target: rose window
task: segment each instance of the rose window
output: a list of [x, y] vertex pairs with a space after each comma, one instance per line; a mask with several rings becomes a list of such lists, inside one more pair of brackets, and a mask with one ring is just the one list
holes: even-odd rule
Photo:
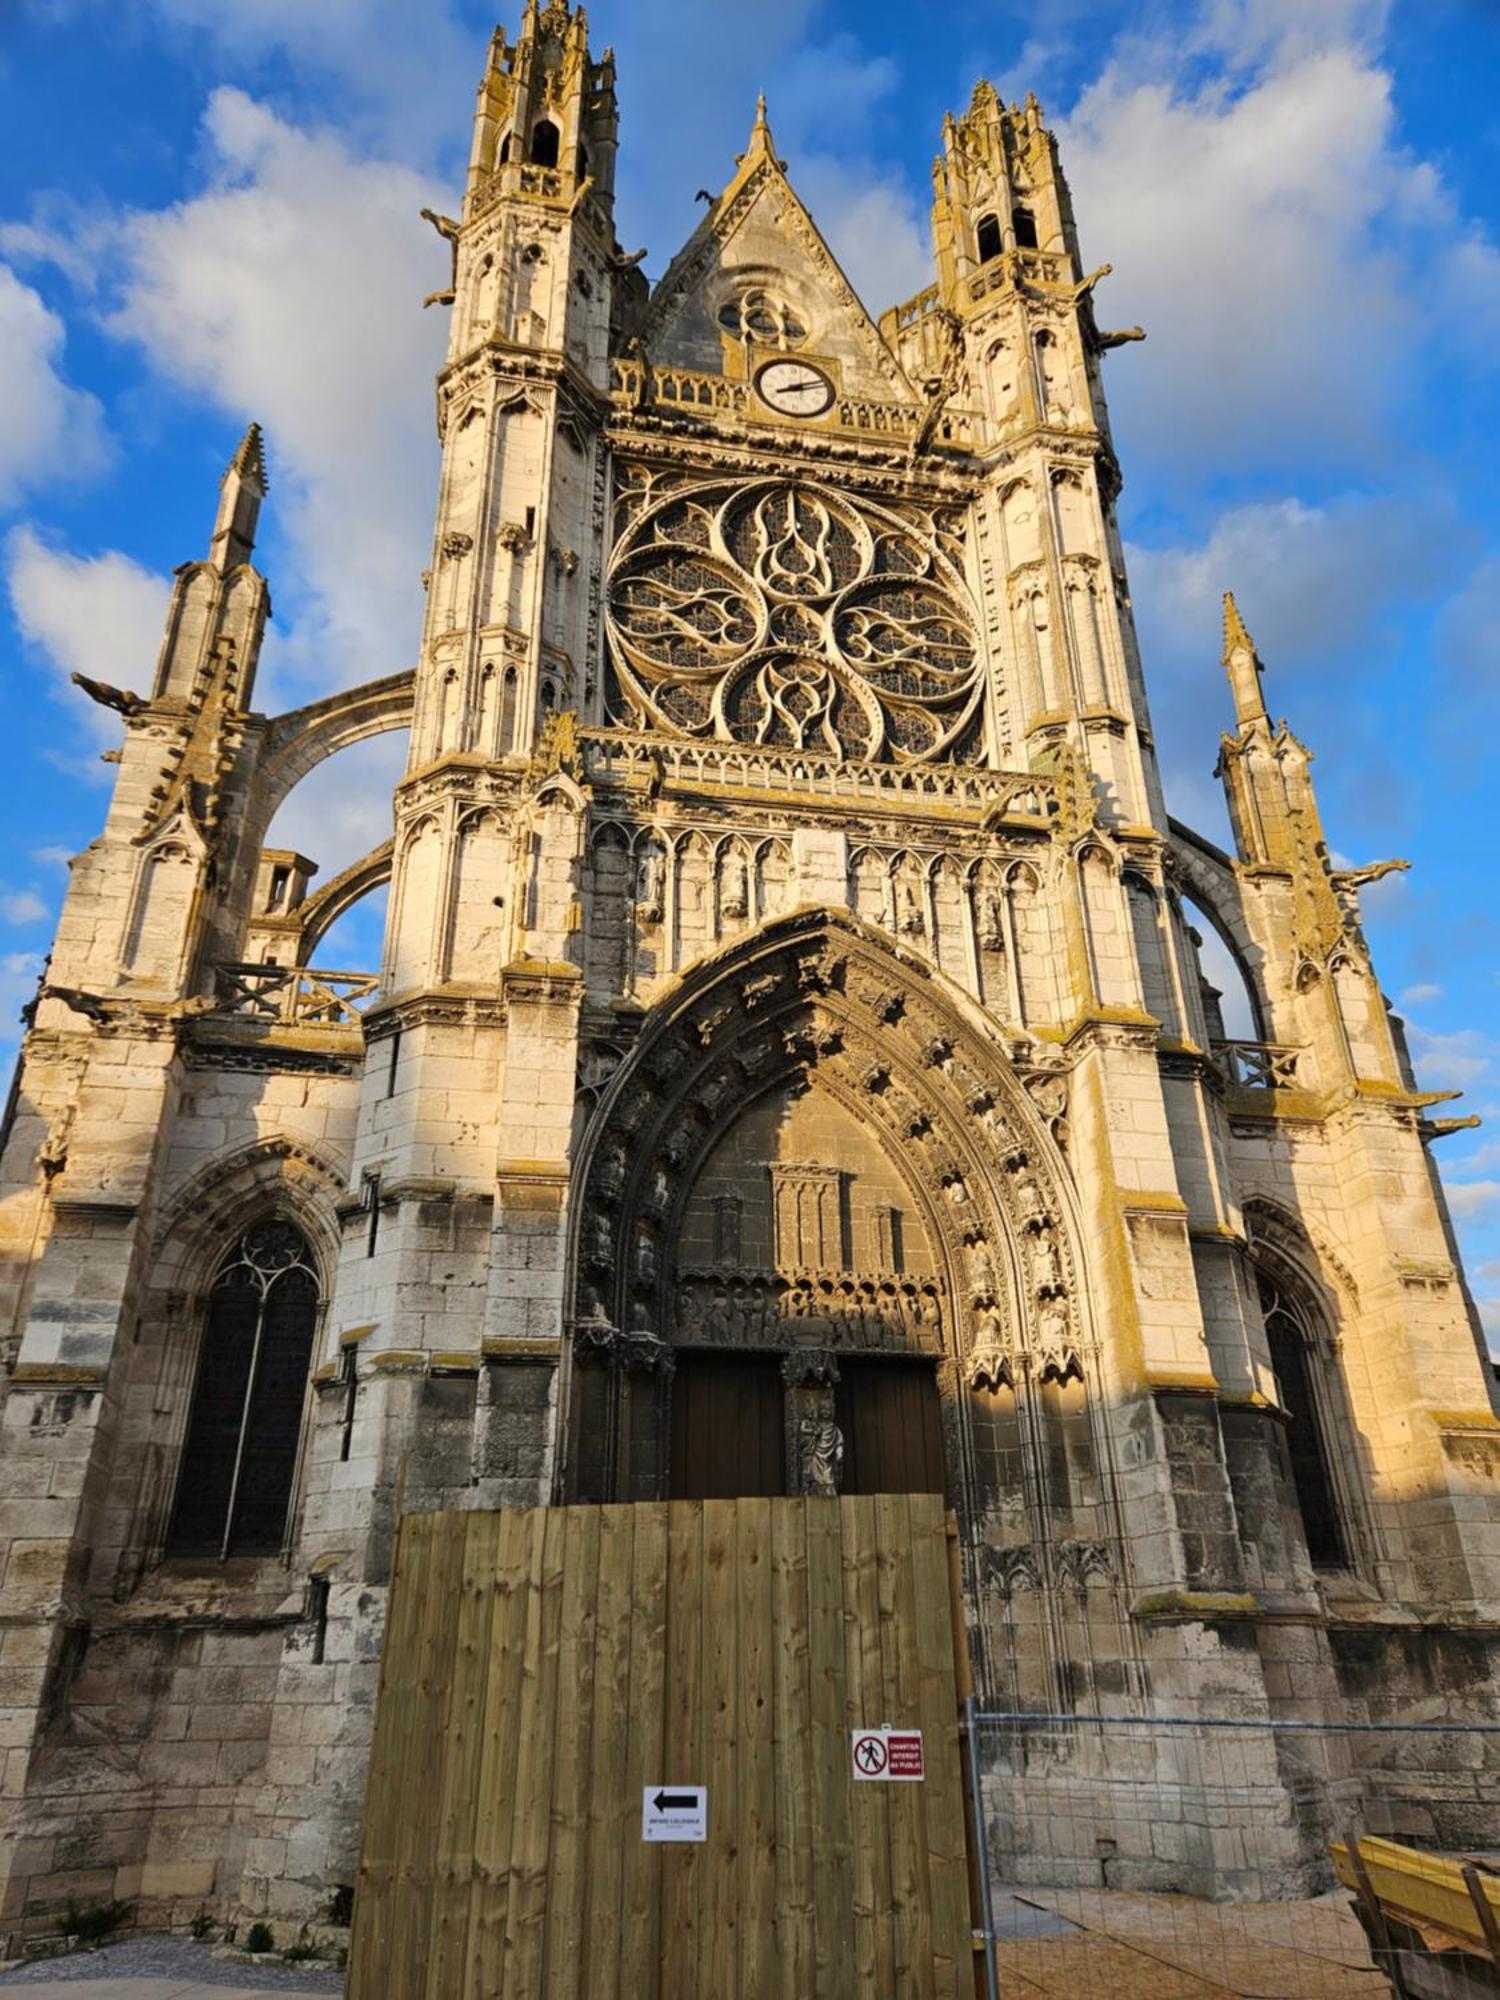
[[848, 758], [918, 761], [977, 755], [982, 679], [963, 579], [928, 524], [807, 485], [771, 480], [679, 489], [653, 502], [635, 487], [624, 498], [625, 524], [613, 555], [608, 600], [611, 655], [627, 721], [673, 733], [829, 752]]
[[800, 345], [808, 339], [808, 329], [795, 309], [776, 293], [764, 287], [753, 287], [725, 302], [718, 312], [719, 323], [729, 332], [741, 338], [765, 345], [773, 345], [785, 349]]

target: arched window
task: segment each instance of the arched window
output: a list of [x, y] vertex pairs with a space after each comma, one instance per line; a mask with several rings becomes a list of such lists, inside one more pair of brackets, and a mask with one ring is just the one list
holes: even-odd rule
[[511, 157], [512, 145], [512, 135], [507, 133], [502, 141], [499, 152], [499, 164], [504, 165], [508, 163]]
[[1348, 1557], [1330, 1462], [1327, 1437], [1315, 1379], [1317, 1359], [1304, 1317], [1278, 1287], [1264, 1276], [1259, 1279], [1259, 1292], [1272, 1366], [1276, 1377], [1279, 1400], [1288, 1419], [1287, 1438], [1292, 1476], [1310, 1560], [1316, 1569], [1345, 1567]]
[[530, 156], [532, 163], [545, 168], [556, 168], [559, 160], [560, 138], [559, 128], [549, 120], [543, 119], [535, 126], [531, 135]]
[[170, 1556], [215, 1557], [274, 1554], [282, 1547], [297, 1458], [307, 1377], [318, 1309], [318, 1284], [308, 1243], [295, 1226], [277, 1217], [253, 1224], [224, 1262], [211, 1288], [166, 1553]]
[[1012, 226], [1017, 247], [1034, 249], [1038, 247], [1038, 237], [1035, 216], [1029, 208], [1024, 206], [1015, 206], [1012, 215]]
[[984, 264], [999, 256], [1002, 250], [1002, 236], [998, 217], [992, 213], [979, 216], [976, 227], [977, 256], [980, 263]]

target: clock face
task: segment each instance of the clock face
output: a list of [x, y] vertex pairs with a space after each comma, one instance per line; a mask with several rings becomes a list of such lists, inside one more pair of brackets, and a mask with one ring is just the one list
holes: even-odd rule
[[823, 372], [808, 362], [795, 359], [776, 359], [763, 364], [755, 378], [755, 387], [760, 397], [772, 410], [784, 416], [806, 418], [816, 417], [826, 412], [834, 400], [834, 385]]

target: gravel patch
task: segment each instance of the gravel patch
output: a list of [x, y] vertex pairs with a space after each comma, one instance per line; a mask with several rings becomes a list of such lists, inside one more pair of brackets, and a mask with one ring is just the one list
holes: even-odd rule
[[131, 1938], [95, 1951], [39, 1960], [14, 1971], [0, 1973], [0, 1991], [38, 1983], [139, 1978], [195, 1980], [201, 1984], [252, 1990], [343, 1994], [344, 1974], [340, 1970], [311, 1961], [289, 1965], [230, 1962], [213, 1957], [210, 1945], [189, 1939], [161, 1936]]

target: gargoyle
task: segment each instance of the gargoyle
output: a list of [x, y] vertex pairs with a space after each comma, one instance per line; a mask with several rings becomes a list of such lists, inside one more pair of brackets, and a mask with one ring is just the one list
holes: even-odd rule
[[419, 212], [450, 245], [451, 261], [450, 282], [448, 288], [429, 295], [423, 301], [424, 309], [431, 304], [451, 304], [456, 296], [458, 252], [458, 241], [461, 225], [452, 218], [441, 215], [427, 207]]
[[122, 690], [74, 671], [69, 678], [95, 702], [115, 710], [129, 719], [147, 705], [144, 698], [130, 690]]
[[1095, 331], [1095, 345], [1099, 351], [1107, 351], [1131, 342], [1142, 341], [1147, 337], [1143, 328], [1138, 325], [1129, 328], [1106, 331]]
[[41, 989], [37, 999], [53, 999], [59, 1001], [71, 1010], [98, 1024], [108, 1020], [107, 1012], [97, 997], [72, 988], [48, 984]]
[[612, 256], [609, 261], [610, 270], [621, 273], [637, 268], [644, 260], [648, 253], [648, 249], [644, 247], [632, 253]]
[[1411, 863], [1402, 859], [1391, 859], [1349, 870], [1330, 871], [1330, 880], [1336, 892], [1347, 893], [1375, 883], [1392, 873], [1409, 871]]

